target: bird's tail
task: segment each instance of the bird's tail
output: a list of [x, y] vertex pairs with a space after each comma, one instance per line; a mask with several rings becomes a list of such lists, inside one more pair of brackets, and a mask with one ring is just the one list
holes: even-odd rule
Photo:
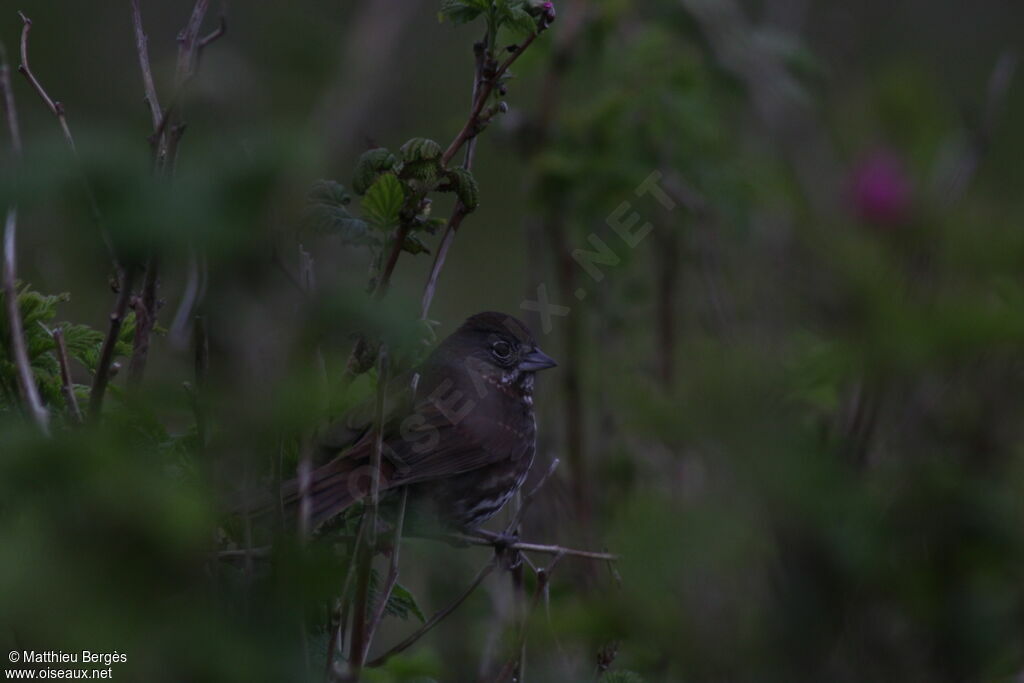
[[296, 519], [303, 514], [303, 502], [307, 500], [310, 529], [315, 529], [336, 516], [358, 501], [368, 496], [372, 486], [372, 467], [365, 459], [341, 456], [311, 471], [305, 492], [301, 476], [282, 484], [281, 499], [287, 519]]

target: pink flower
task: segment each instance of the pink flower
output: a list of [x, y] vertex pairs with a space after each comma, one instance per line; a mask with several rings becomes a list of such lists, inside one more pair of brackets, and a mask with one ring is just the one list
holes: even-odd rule
[[855, 165], [850, 178], [851, 197], [854, 209], [859, 218], [869, 223], [889, 226], [905, 222], [910, 212], [912, 197], [912, 183], [900, 157], [890, 150], [881, 149], [873, 152]]

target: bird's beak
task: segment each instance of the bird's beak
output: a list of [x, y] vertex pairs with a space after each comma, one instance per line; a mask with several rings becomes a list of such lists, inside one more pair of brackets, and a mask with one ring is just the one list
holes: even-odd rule
[[558, 366], [557, 363], [549, 356], [538, 348], [534, 347], [531, 351], [521, 358], [518, 367], [519, 370], [527, 372], [533, 372]]

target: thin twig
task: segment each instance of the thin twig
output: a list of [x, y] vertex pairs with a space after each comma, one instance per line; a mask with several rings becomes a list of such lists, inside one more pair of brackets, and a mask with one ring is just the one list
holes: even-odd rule
[[13, 150], [16, 160], [22, 156], [22, 144], [10, 75], [10, 70], [5, 46], [0, 42], [0, 87], [3, 97], [3, 104], [6, 116]]
[[[3, 262], [3, 286], [10, 341], [11, 359], [15, 366], [17, 385], [26, 409], [43, 434], [49, 434], [49, 414], [42, 402], [31, 367], [17, 296], [16, 261], [17, 207], [11, 206], [7, 212], [4, 231]], [[0, 88], [3, 92], [3, 100], [15, 159], [19, 161], [22, 153], [21, 139], [5, 50], [0, 45]]]
[[[535, 40], [541, 31], [536, 31], [514, 48], [511, 55], [489, 76], [483, 75], [486, 58], [483, 48], [484, 43], [477, 43], [475, 47], [476, 55], [476, 66], [474, 74], [473, 100], [469, 117], [463, 127], [447, 148], [442, 157], [442, 163], [446, 166], [465, 143], [467, 148], [463, 168], [471, 170], [476, 136], [480, 133], [481, 114], [488, 98], [510, 67]], [[457, 232], [469, 212], [461, 202], [457, 202], [452, 214], [447, 223], [424, 289], [421, 301], [421, 319], [427, 319], [432, 301], [435, 294], [439, 277]]]
[[75, 142], [68, 126], [64, 109], [61, 103], [52, 99], [32, 71], [30, 65], [28, 57], [28, 40], [32, 22], [24, 13], [19, 11], [19, 15], [23, 22], [20, 46], [21, 63], [18, 68], [19, 72], [23, 74], [54, 116], [57, 118], [66, 140], [71, 148], [75, 151]]
[[18, 302], [16, 282], [16, 247], [17, 209], [11, 206], [7, 213], [4, 234], [4, 263], [3, 284], [12, 358], [16, 371], [17, 384], [27, 411], [43, 434], [49, 435], [49, 414], [42, 402], [30, 364]]
[[131, 290], [134, 280], [134, 269], [130, 268], [122, 271], [119, 278], [119, 289], [114, 310], [109, 317], [108, 331], [101, 348], [99, 360], [91, 388], [89, 404], [89, 417], [96, 421], [100, 415], [105, 394], [110, 378], [112, 365], [123, 322], [126, 316], [131, 296]]
[[477, 530], [474, 535], [460, 534], [452, 534], [448, 537], [457, 542], [475, 545], [498, 547], [507, 549], [541, 553], [552, 555], [564, 554], [564, 555], [596, 560], [614, 561], [619, 559], [618, 555], [602, 552], [579, 550], [556, 545], [550, 545], [521, 542], [508, 542], [501, 536], [492, 532]]
[[399, 569], [399, 553], [403, 530], [408, 493], [407, 487], [403, 487], [395, 527], [389, 569], [384, 588], [380, 593], [379, 601], [368, 627], [362, 659], [366, 659], [376, 631], [383, 618], [387, 605], [398, 579]]
[[312, 503], [311, 493], [312, 483], [312, 444], [307, 442], [303, 445], [302, 454], [297, 467], [297, 474], [299, 493], [299, 501], [298, 530], [300, 538], [304, 541], [308, 539], [311, 529]]
[[22, 63], [19, 66], [19, 72], [23, 74], [44, 103], [58, 121], [79, 171], [93, 220], [96, 224], [111, 261], [120, 280], [121, 274], [121, 267], [111, 239], [102, 222], [98, 204], [95, 194], [81, 165], [74, 139], [69, 128], [64, 107], [60, 102], [52, 99], [32, 71], [29, 64], [28, 55], [28, 38], [32, 22], [27, 16], [19, 12], [23, 22], [20, 49]]
[[146, 102], [151, 113], [154, 130], [158, 127], [163, 117], [153, 76], [148, 51], [148, 40], [143, 28], [139, 0], [131, 0], [132, 15], [136, 41], [136, 45], [142, 76]]
[[542, 596], [547, 596], [552, 571], [565, 554], [561, 553], [555, 556], [547, 567], [536, 569], [537, 585], [529, 607], [523, 615], [519, 628], [517, 647], [515, 655], [509, 659], [494, 679], [496, 683], [502, 683], [507, 680], [522, 681], [524, 677], [522, 669], [525, 656], [525, 649], [527, 633], [527, 624], [532, 613], [536, 608]]
[[[357, 546], [357, 551], [354, 559], [357, 569], [357, 580], [353, 604], [352, 633], [349, 652], [349, 680], [358, 681], [364, 664], [364, 654], [366, 649], [367, 617], [369, 601], [370, 579], [372, 567], [374, 548], [367, 533], [361, 544]], [[363, 515], [363, 524], [372, 524], [374, 520], [368, 512]], [[374, 530], [371, 525], [370, 532]]]
[[219, 559], [231, 559], [252, 557], [257, 558], [270, 557], [272, 550], [271, 546], [261, 546], [263, 547], [233, 549], [217, 551], [215, 554]]
[[[176, 66], [175, 90], [166, 111], [161, 111], [151, 69], [138, 0], [132, 0], [132, 10], [138, 56], [143, 79], [145, 98], [149, 103], [153, 122], [153, 132], [149, 139], [153, 149], [154, 167], [157, 172], [172, 174], [175, 166], [178, 144], [185, 127], [180, 118], [180, 102], [186, 85], [198, 69], [199, 52], [207, 45], [226, 31], [226, 22], [222, 12], [219, 29], [202, 39], [198, 37], [210, 0], [197, 0], [188, 21], [178, 36], [178, 54]], [[136, 390], [141, 383], [147, 361], [152, 331], [156, 323], [160, 304], [158, 297], [160, 261], [154, 253], [147, 260], [146, 272], [142, 295], [137, 307], [137, 326], [129, 372], [129, 386]], [[172, 326], [172, 342], [180, 341], [205, 288], [205, 262], [193, 253], [190, 262], [188, 286]]]
[[496, 554], [480, 571], [470, 585], [450, 604], [436, 613], [415, 632], [383, 654], [366, 664], [368, 668], [378, 667], [385, 663], [389, 658], [406, 650], [458, 608], [496, 567], [498, 559]]
[[147, 362], [151, 336], [156, 320], [160, 305], [157, 296], [159, 281], [159, 259], [153, 254], [147, 262], [141, 297], [135, 298], [136, 325], [131, 358], [129, 363], [128, 386], [131, 391], [137, 391], [141, 385]]
[[224, 35], [227, 30], [227, 23], [225, 14], [222, 12], [218, 18], [218, 27], [200, 39], [197, 46], [197, 50], [201, 56], [202, 50], [210, 44]]
[[[344, 630], [347, 619], [347, 610], [349, 602], [348, 594], [354, 575], [355, 562], [351, 560], [348, 564], [339, 599], [339, 615], [328, 646], [328, 651], [326, 659], [326, 669], [325, 676], [326, 680], [330, 680], [336, 652], [339, 648], [343, 648]], [[362, 541], [365, 524], [361, 523], [351, 546], [352, 550], [359, 548]]]
[[66, 402], [68, 411], [74, 423], [79, 424], [83, 423], [83, 417], [74, 391], [74, 387], [71, 375], [67, 349], [62, 328], [58, 327], [50, 333], [55, 341], [57, 358], [59, 365], [62, 388], [62, 393]]
[[481, 114], [488, 98], [509, 68], [537, 38], [539, 31], [534, 31], [530, 36], [512, 50], [511, 54], [497, 69], [494, 74], [484, 78], [480, 85], [479, 91], [470, 113], [469, 117], [463, 127], [444, 152], [441, 160], [443, 165], [447, 165], [463, 145], [478, 134], [481, 120]]
[[375, 413], [374, 447], [371, 456], [371, 481], [370, 494], [365, 515], [368, 526], [368, 532], [364, 540], [362, 551], [357, 556], [360, 574], [354, 605], [353, 629], [349, 656], [350, 662], [350, 670], [353, 680], [358, 680], [360, 672], [364, 664], [371, 640], [372, 633], [366, 620], [369, 602], [369, 576], [377, 541], [377, 531], [381, 485], [381, 470], [383, 458], [383, 438], [386, 404], [386, 392], [388, 377], [388, 356], [386, 347], [382, 345], [378, 353], [378, 378]]
[[440, 273], [444, 266], [447, 256], [458, 230], [467, 213], [459, 202], [445, 228], [442, 239], [435, 256], [421, 300], [421, 320], [427, 320], [430, 307], [435, 294]]
[[383, 445], [386, 411], [386, 400], [389, 360], [386, 346], [381, 345], [378, 354], [378, 371], [377, 390], [375, 410], [375, 426], [374, 445], [371, 457], [371, 487], [368, 513], [369, 511], [371, 526], [368, 538], [371, 545], [375, 545], [376, 539], [376, 528], [378, 520], [381, 488], [381, 472], [383, 461]]
[[374, 298], [379, 300], [385, 296], [389, 287], [391, 278], [403, 248], [405, 242], [412, 228], [412, 223], [408, 221], [403, 220], [395, 232], [395, 238], [380, 277], [374, 290]]

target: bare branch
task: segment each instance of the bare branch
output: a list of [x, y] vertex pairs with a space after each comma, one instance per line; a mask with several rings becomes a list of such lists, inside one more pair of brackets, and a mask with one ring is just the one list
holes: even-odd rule
[[509, 68], [537, 38], [540, 31], [536, 31], [512, 50], [511, 54], [497, 69], [493, 75], [485, 77], [481, 83], [469, 117], [463, 127], [447, 148], [442, 157], [442, 164], [447, 165], [463, 145], [479, 133], [483, 108], [492, 92]]
[[71, 375], [67, 349], [62, 328], [59, 327], [53, 330], [51, 334], [55, 342], [57, 359], [59, 364], [63, 395], [70, 415], [74, 423], [79, 424], [83, 423], [83, 417], [74, 391], [74, 387]]
[[[508, 69], [533, 42], [540, 33], [535, 31], [525, 41], [514, 48], [511, 55], [502, 63], [492, 75], [485, 77], [485, 42], [479, 42], [474, 45], [475, 60], [474, 83], [470, 115], [463, 127], [444, 153], [442, 163], [447, 165], [463, 145], [467, 146], [463, 167], [471, 171], [475, 149], [475, 140], [480, 131], [481, 113], [487, 100]], [[421, 298], [421, 319], [426, 321], [436, 290], [438, 281], [457, 232], [469, 212], [460, 200], [458, 201], [447, 223]]]
[[403, 530], [408, 493], [408, 489], [403, 487], [394, 534], [389, 569], [384, 588], [380, 593], [379, 601], [368, 627], [362, 659], [364, 662], [368, 654], [376, 631], [383, 618], [387, 605], [398, 579], [399, 569], [399, 553]]
[[383, 456], [383, 436], [386, 411], [386, 393], [388, 378], [388, 356], [386, 347], [382, 345], [378, 352], [378, 379], [375, 410], [374, 445], [370, 463], [371, 473], [370, 493], [363, 522], [368, 525], [368, 530], [356, 559], [359, 564], [360, 575], [355, 598], [352, 636], [349, 655], [350, 669], [353, 680], [358, 680], [372, 639], [372, 622], [367, 622], [366, 618], [369, 604], [369, 577], [374, 554], [377, 544], [377, 531], [381, 485], [380, 481]]
[[127, 313], [131, 294], [131, 288], [134, 281], [134, 269], [121, 270], [119, 281], [119, 289], [114, 310], [109, 317], [108, 331], [101, 348], [99, 361], [90, 392], [89, 415], [91, 419], [98, 420], [100, 416], [105, 393], [111, 374], [111, 367], [124, 319]]
[[25, 14], [19, 11], [19, 15], [23, 22], [20, 46], [21, 63], [18, 68], [19, 72], [23, 74], [50, 111], [57, 119], [67, 142], [74, 152], [75, 143], [67, 122], [63, 105], [58, 101], [53, 100], [48, 94], [31, 69], [28, 57], [28, 40], [32, 22]]
[[368, 668], [378, 667], [382, 665], [391, 657], [402, 652], [407, 649], [430, 631], [459, 607], [497, 566], [498, 558], [496, 554], [479, 572], [470, 585], [450, 604], [436, 613], [415, 632], [383, 654], [366, 664]]
[[137, 391], [141, 385], [147, 361], [151, 335], [160, 306], [157, 296], [159, 263], [156, 256], [150, 256], [146, 268], [141, 297], [135, 297], [133, 307], [136, 314], [136, 324], [132, 354], [129, 365], [128, 386], [130, 390]]
[[203, 49], [224, 35], [227, 31], [227, 22], [225, 13], [222, 11], [218, 18], [218, 27], [199, 40], [197, 47], [197, 62], [201, 57]]
[[[340, 609], [328, 648], [326, 660], [326, 680], [330, 680], [331, 675], [337, 650], [343, 648], [344, 631], [347, 620], [347, 616], [349, 602], [348, 597], [349, 591], [354, 575], [355, 562], [349, 562], [340, 593]], [[350, 548], [359, 548], [362, 541], [365, 525], [360, 523], [358, 531]]]
[[89, 204], [90, 211], [119, 279], [123, 280], [120, 264], [112, 242], [102, 223], [98, 204], [91, 186], [81, 166], [73, 136], [68, 125], [64, 108], [60, 102], [51, 98], [31, 70], [28, 57], [28, 39], [32, 21], [21, 12], [18, 12], [23, 21], [20, 47], [21, 63], [18, 70], [22, 73], [50, 111], [56, 117], [81, 174], [81, 179]]
[[3, 285], [10, 338], [10, 347], [20, 393], [31, 418], [45, 435], [49, 435], [49, 413], [42, 403], [30, 364], [18, 302], [16, 282], [16, 246], [17, 210], [13, 207], [8, 209], [4, 233], [4, 264]]
[[[33, 420], [44, 434], [49, 434], [49, 414], [42, 402], [31, 368], [18, 301], [16, 279], [16, 252], [17, 208], [12, 205], [7, 212], [3, 240], [3, 287], [10, 339], [11, 359], [15, 367], [17, 384], [26, 409]], [[15, 158], [20, 158], [22, 152], [20, 131], [13, 96], [5, 50], [0, 45], [0, 86]]]
[[136, 41], [136, 45], [142, 76], [146, 102], [150, 110], [155, 131], [163, 117], [152, 73], [148, 51], [148, 40], [143, 28], [139, 0], [132, 0], [132, 15]]
[[5, 46], [0, 42], [0, 90], [2, 90], [4, 108], [8, 124], [8, 129], [11, 137], [12, 147], [16, 158], [20, 158], [22, 154], [22, 144], [16, 109], [13, 96], [13, 91], [10, 78], [10, 71]]
[[188, 21], [177, 37], [178, 45], [178, 58], [176, 68], [176, 86], [179, 90], [195, 73], [197, 51], [199, 47], [199, 34], [204, 19], [209, 7], [209, 0], [196, 0], [192, 12]]
[[379, 300], [386, 294], [389, 286], [392, 275], [406, 240], [411, 230], [411, 224], [407, 221], [403, 221], [396, 230], [393, 244], [380, 277], [374, 290], [374, 297]]
[[452, 534], [448, 537], [457, 542], [531, 552], [553, 555], [564, 555], [596, 560], [615, 561], [620, 558], [616, 555], [611, 553], [581, 550], [555, 545], [549, 545], [521, 542], [507, 542], [505, 536], [481, 530], [475, 530], [474, 535], [460, 534]]
[[530, 616], [540, 602], [541, 596], [547, 599], [551, 573], [565, 554], [560, 552], [552, 560], [547, 567], [536, 569], [537, 586], [529, 606], [523, 615], [519, 628], [517, 648], [515, 650], [516, 654], [508, 660], [494, 680], [498, 683], [502, 683], [507, 680], [513, 680], [520, 681], [524, 678], [522, 670], [525, 657], [525, 651], [527, 632], [527, 626]]
[[458, 203], [445, 228], [442, 239], [435, 256], [421, 300], [421, 320], [427, 320], [432, 300], [435, 294], [440, 273], [444, 266], [449, 251], [459, 228], [467, 213], [460, 203]]
[[311, 444], [307, 443], [303, 446], [302, 456], [298, 464], [297, 473], [299, 492], [299, 502], [298, 529], [300, 537], [304, 541], [309, 538], [312, 509], [312, 500], [310, 495], [312, 483], [312, 471]]

